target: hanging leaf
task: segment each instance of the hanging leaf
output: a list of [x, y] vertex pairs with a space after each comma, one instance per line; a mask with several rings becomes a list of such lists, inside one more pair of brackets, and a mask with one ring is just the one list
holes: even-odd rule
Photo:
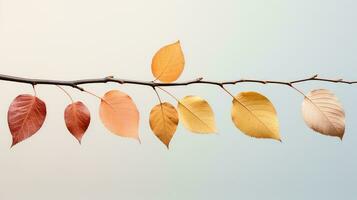
[[209, 104], [205, 100], [200, 97], [196, 96], [187, 96], [178, 102], [178, 108], [180, 120], [182, 121], [185, 128], [193, 132], [198, 133], [213, 133], [217, 131], [216, 128], [214, 114]]
[[318, 89], [310, 92], [304, 99], [302, 106], [302, 111], [303, 117], [306, 123], [311, 129], [324, 135], [339, 137], [342, 141], [345, 129], [345, 114], [342, 106], [339, 102], [337, 98], [331, 91], [324, 89]]
[[104, 125], [108, 130], [117, 135], [125, 137], [133, 138], [139, 140], [138, 131], [139, 117], [139, 113], [136, 106], [130, 97], [126, 94], [120, 91], [116, 90], [112, 90], [107, 92], [102, 99], [100, 106], [99, 112], [101, 120]]
[[271, 138], [280, 141], [279, 126], [277, 115], [276, 111], [272, 103], [264, 96], [256, 92], [242, 92], [233, 98], [233, 104], [231, 113], [232, 120], [237, 128], [247, 135], [258, 138]]
[[78, 141], [80, 144], [82, 138], [90, 123], [90, 113], [87, 107], [81, 102], [74, 102], [66, 107], [64, 115], [66, 126], [69, 131]]
[[181, 47], [179, 40], [178, 42], [165, 46], [158, 51], [154, 56], [152, 60], [152, 65], [151, 67], [153, 75], [156, 79], [161, 81], [162, 82], [168, 82], [166, 83], [172, 82], [178, 79], [182, 72], [183, 71], [185, 62], [183, 53]]
[[159, 104], [152, 108], [151, 112], [150, 113], [150, 118], [149, 120], [151, 129], [158, 138], [169, 148], [169, 144], [176, 130], [179, 121], [178, 116], [178, 114], [174, 106], [169, 103], [165, 102], [166, 103]]
[[20, 95], [15, 98], [12, 102], [9, 108], [8, 113], [8, 125], [10, 129], [12, 136], [12, 141], [13, 139], [12, 146], [13, 146], [35, 134], [42, 126], [45, 120], [46, 116], [46, 106], [44, 102], [38, 98], [32, 95], [24, 94], [25, 95]]

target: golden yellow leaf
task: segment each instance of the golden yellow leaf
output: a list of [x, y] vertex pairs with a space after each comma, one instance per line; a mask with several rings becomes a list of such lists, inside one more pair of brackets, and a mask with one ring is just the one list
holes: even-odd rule
[[240, 92], [233, 100], [233, 104], [231, 112], [232, 120], [237, 128], [247, 135], [258, 138], [270, 138], [281, 141], [279, 131], [279, 125], [276, 111], [272, 103], [264, 96], [258, 93], [254, 92]]
[[150, 117], [149, 122], [150, 122], [150, 126], [155, 135], [169, 148], [169, 144], [176, 130], [179, 121], [178, 116], [178, 114], [175, 107], [169, 103], [165, 102], [166, 103], [159, 104], [153, 107], [150, 113]]
[[310, 92], [304, 99], [302, 106], [302, 111], [303, 117], [306, 123], [309, 127], [315, 131], [325, 135], [334, 136], [338, 137], [342, 140], [344, 134], [345, 128], [345, 114], [343, 109], [337, 98], [331, 91], [324, 89], [318, 89]]
[[183, 71], [185, 62], [183, 53], [181, 47], [179, 40], [178, 42], [165, 46], [158, 51], [154, 56], [152, 60], [152, 65], [151, 67], [153, 75], [156, 79], [161, 81], [162, 82], [168, 82], [166, 83], [172, 82], [178, 79], [182, 72]]
[[102, 99], [100, 106], [99, 112], [101, 120], [104, 125], [108, 130], [117, 135], [125, 137], [134, 138], [139, 140], [138, 131], [139, 117], [139, 113], [136, 106], [130, 97], [126, 94], [120, 91], [116, 90], [112, 90], [107, 92]]
[[178, 108], [180, 119], [185, 127], [187, 129], [193, 132], [198, 133], [213, 133], [217, 131], [216, 128], [214, 114], [209, 104], [205, 100], [200, 97], [196, 96], [187, 96], [178, 102]]

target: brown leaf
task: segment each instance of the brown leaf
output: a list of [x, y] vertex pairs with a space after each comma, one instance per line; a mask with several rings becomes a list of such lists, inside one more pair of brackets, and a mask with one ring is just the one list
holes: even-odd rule
[[67, 128], [72, 135], [77, 139], [80, 144], [81, 140], [90, 123], [90, 113], [87, 107], [81, 102], [74, 102], [66, 107], [64, 115], [65, 121]]
[[101, 120], [104, 125], [108, 130], [117, 135], [125, 137], [133, 138], [139, 140], [138, 131], [139, 117], [139, 113], [135, 104], [132, 100], [130, 96], [120, 91], [116, 90], [112, 90], [107, 92], [102, 99], [99, 112]]
[[46, 106], [44, 102], [38, 98], [31, 95], [26, 94], [24, 95], [20, 95], [15, 98], [11, 104], [8, 111], [8, 123], [13, 140], [12, 145], [13, 146], [22, 141], [30, 137], [36, 133], [42, 126], [46, 117]]
[[176, 130], [179, 121], [178, 116], [178, 114], [174, 106], [169, 103], [165, 102], [164, 102], [153, 107], [150, 113], [150, 117], [149, 122], [150, 122], [150, 126], [155, 135], [169, 148], [169, 144]]

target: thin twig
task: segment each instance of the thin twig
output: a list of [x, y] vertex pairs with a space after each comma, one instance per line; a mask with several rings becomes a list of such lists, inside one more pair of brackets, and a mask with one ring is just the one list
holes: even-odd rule
[[84, 89], [78, 85], [104, 83], [112, 82], [122, 84], [130, 84], [147, 86], [152, 87], [166, 87], [181, 86], [185, 86], [193, 84], [204, 84], [221, 86], [226, 85], [234, 85], [240, 83], [249, 83], [272, 84], [276, 84], [290, 86], [294, 84], [312, 81], [316, 81], [336, 83], [351, 84], [357, 84], [357, 81], [349, 81], [342, 79], [334, 79], [320, 78], [316, 75], [308, 78], [290, 81], [261, 80], [251, 79], [243, 79], [232, 81], [226, 81], [222, 82], [210, 81], [203, 80], [203, 78], [199, 78], [189, 81], [184, 82], [166, 83], [162, 83], [150, 81], [142, 81], [125, 79], [115, 78], [112, 76], [108, 76], [104, 78], [90, 79], [86, 79], [67, 81], [60, 80], [38, 79], [27, 78], [5, 75], [0, 74], [0, 80], [14, 82], [25, 83], [33, 85], [56, 85], [67, 86], [72, 87], [81, 91], [84, 91]]

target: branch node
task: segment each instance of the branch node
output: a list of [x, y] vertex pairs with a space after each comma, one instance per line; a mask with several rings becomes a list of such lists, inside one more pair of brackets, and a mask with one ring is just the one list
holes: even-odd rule
[[119, 84], [124, 84], [125, 82], [124, 81], [120, 79], [116, 79]]
[[84, 91], [85, 91], [83, 88], [78, 86], [79, 85], [74, 84], [70, 85], [74, 88], [75, 88], [83, 92]]
[[113, 76], [108, 76], [104, 78], [106, 79], [105, 80], [106, 82], [113, 79], [115, 77]]
[[310, 78], [314, 79], [318, 77], [318, 74], [316, 74], [312, 77]]

